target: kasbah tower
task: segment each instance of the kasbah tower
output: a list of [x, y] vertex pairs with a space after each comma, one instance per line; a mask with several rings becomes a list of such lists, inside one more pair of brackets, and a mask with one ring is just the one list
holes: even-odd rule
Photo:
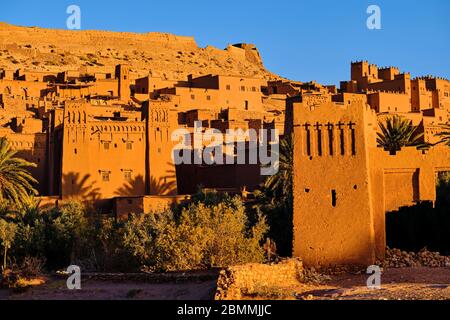
[[[368, 266], [385, 255], [385, 213], [423, 200], [436, 201], [436, 176], [450, 170], [450, 148], [438, 143], [441, 125], [449, 122], [450, 104], [450, 81], [432, 76], [414, 78], [394, 67], [380, 68], [365, 61], [351, 63], [350, 80], [341, 82], [340, 87], [286, 80], [265, 71], [256, 46], [248, 44], [232, 45], [223, 50], [213, 48], [199, 49], [193, 38], [162, 34], [126, 35], [136, 48], [143, 43], [149, 43], [156, 49], [190, 53], [191, 57], [205, 55], [214, 56], [217, 64], [229, 60], [243, 66], [243, 70], [210, 67], [210, 74], [200, 74], [194, 69], [164, 74], [140, 69], [134, 60], [100, 68], [97, 60], [89, 56], [91, 66], [60, 65], [45, 70], [29, 66], [25, 68], [12, 65], [0, 70], [0, 94], [1, 136], [5, 136], [20, 156], [38, 165], [31, 172], [39, 182], [38, 186], [43, 205], [53, 205], [68, 199], [78, 199], [90, 204], [100, 213], [113, 215], [118, 219], [127, 219], [129, 214], [156, 211], [186, 200], [198, 187], [236, 194], [254, 191], [264, 181], [259, 164], [173, 164], [173, 150], [178, 141], [172, 141], [172, 132], [180, 128], [193, 135], [195, 122], [201, 121], [203, 130], [214, 128], [225, 134], [227, 129], [278, 129], [281, 137], [294, 134], [294, 232], [293, 255], [301, 257], [306, 265], [354, 264]], [[378, 122], [397, 114], [411, 121], [423, 135], [423, 141], [433, 145], [428, 148], [405, 147], [392, 154], [377, 145]], [[57, 55], [72, 36], [71, 31], [62, 31], [50, 37], [60, 40], [57, 47], [30, 48], [17, 36], [15, 45], [0, 41], [0, 48], [19, 56]], [[98, 44], [99, 56], [105, 55], [117, 40], [112, 33], [82, 30], [80, 40]], [[22, 36], [31, 30], [0, 24], [0, 39], [8, 39], [13, 30], [22, 29]]]

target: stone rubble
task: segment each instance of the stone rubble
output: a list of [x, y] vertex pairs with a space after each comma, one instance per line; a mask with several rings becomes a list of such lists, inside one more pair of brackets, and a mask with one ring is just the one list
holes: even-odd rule
[[416, 253], [412, 252], [408, 252], [397, 249], [393, 249], [387, 248], [386, 251], [385, 260], [381, 262], [377, 262], [377, 265], [387, 268], [417, 267], [450, 267], [450, 256], [442, 256], [436, 252], [431, 252], [424, 248], [420, 252]]

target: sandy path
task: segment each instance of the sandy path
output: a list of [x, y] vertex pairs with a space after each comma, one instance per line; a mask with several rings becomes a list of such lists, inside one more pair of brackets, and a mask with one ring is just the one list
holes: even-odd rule
[[[301, 285], [291, 290], [283, 290], [283, 294], [275, 297], [260, 296], [251, 298], [262, 299], [266, 298], [318, 300], [327, 299], [334, 299], [351, 300], [355, 299], [410, 300], [427, 300], [431, 299], [450, 300], [450, 268], [410, 268], [388, 269], [384, 270], [382, 276], [382, 290], [371, 290], [366, 287], [367, 274], [344, 274], [332, 276], [331, 280], [321, 285]], [[82, 281], [82, 290], [69, 291], [66, 287], [65, 281], [57, 278], [50, 278], [45, 285], [33, 288], [21, 293], [15, 293], [5, 290], [0, 290], [0, 299], [23, 299], [50, 300], [61, 299], [90, 300], [94, 299], [111, 300], [135, 299], [142, 300], [206, 300], [213, 299], [216, 288], [216, 280], [156, 283], [150, 283], [131, 281], [109, 281], [91, 279]]]

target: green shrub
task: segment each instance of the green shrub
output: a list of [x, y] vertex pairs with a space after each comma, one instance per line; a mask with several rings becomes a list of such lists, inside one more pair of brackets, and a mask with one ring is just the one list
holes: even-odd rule
[[260, 244], [267, 230], [265, 221], [260, 214], [254, 224], [250, 224], [241, 199], [236, 197], [225, 200], [217, 204], [193, 203], [176, 215], [170, 210], [164, 212], [132, 217], [125, 227], [124, 238], [123, 242], [126, 249], [144, 265], [155, 271], [174, 271], [204, 269], [214, 267], [224, 267], [235, 264], [250, 262], [261, 262], [264, 258], [264, 253]]
[[136, 260], [124, 247], [122, 240], [123, 240], [125, 230], [123, 225], [116, 222], [114, 218], [101, 218], [96, 221], [93, 243], [92, 245], [94, 251], [96, 266], [97, 270], [105, 272], [116, 271], [125, 272], [138, 270], [138, 264]]
[[11, 247], [14, 241], [16, 234], [17, 226], [13, 223], [8, 222], [2, 219], [0, 219], [0, 242], [2, 250], [3, 262], [2, 267], [2, 271], [5, 271], [7, 266], [7, 259], [8, 251]]
[[45, 217], [46, 229], [45, 235], [46, 239], [45, 257], [47, 258], [48, 264], [51, 268], [55, 268], [66, 267], [77, 258], [82, 257], [88, 249], [92, 231], [89, 223], [87, 219], [84, 206], [80, 202], [71, 201], [63, 205], [48, 212]]

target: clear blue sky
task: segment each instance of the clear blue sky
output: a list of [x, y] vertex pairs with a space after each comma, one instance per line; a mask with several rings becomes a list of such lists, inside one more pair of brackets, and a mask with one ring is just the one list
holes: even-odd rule
[[[227, 44], [242, 42], [255, 43], [261, 52], [266, 66], [269, 70], [289, 78], [304, 81], [315, 80], [327, 84], [338, 84], [340, 80], [349, 79], [349, 61], [365, 59], [381, 66], [394, 65], [411, 72], [413, 76], [431, 74], [450, 78], [450, 0], [372, 0], [319, 1], [287, 0], [270, 1], [222, 0], [145, 1], [85, 0], [42, 0], [38, 1], [0, 0], [0, 21], [21, 25], [64, 29], [66, 25], [66, 7], [71, 4], [80, 5], [82, 13], [82, 29], [142, 32], [159, 31], [194, 36], [200, 46], [213, 45], [223, 49]], [[382, 11], [382, 30], [367, 30], [366, 25], [367, 15], [366, 10], [369, 4], [379, 5]]]

